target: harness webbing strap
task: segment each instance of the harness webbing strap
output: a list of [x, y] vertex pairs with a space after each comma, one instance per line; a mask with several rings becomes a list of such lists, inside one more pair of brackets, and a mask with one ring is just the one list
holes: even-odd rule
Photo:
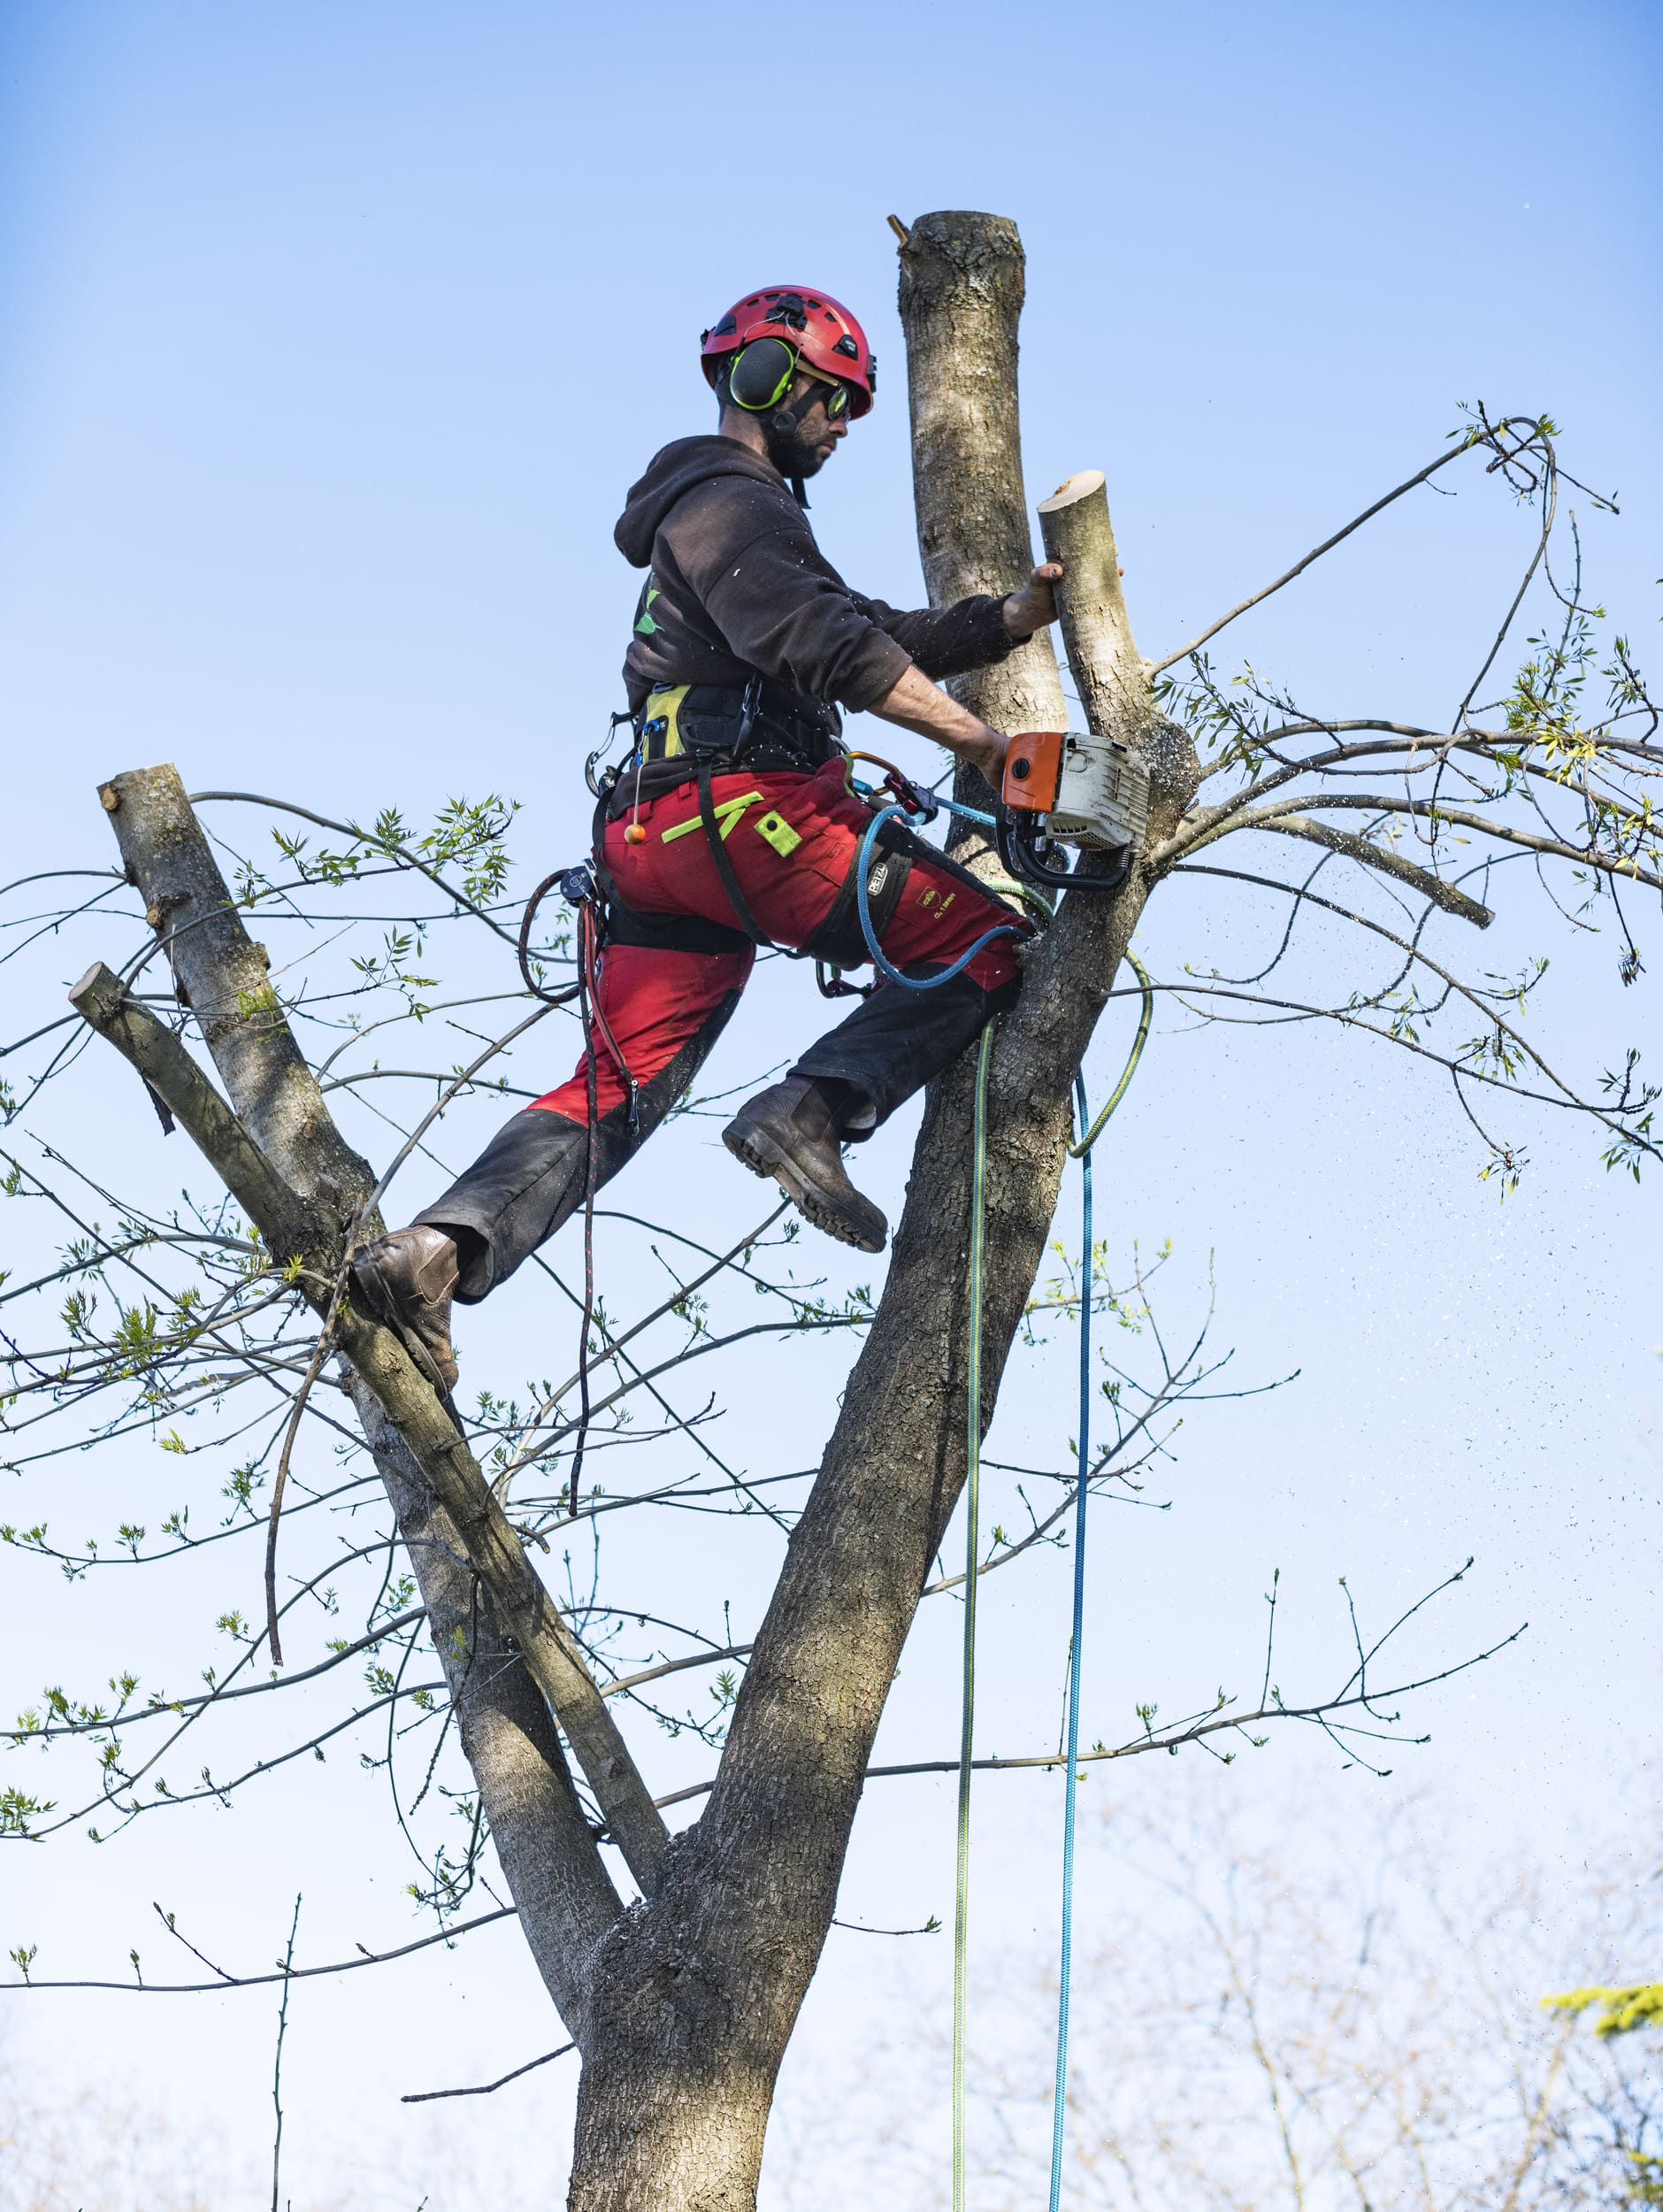
[[772, 941], [758, 926], [745, 897], [726, 849], [715, 809], [711, 786], [711, 766], [707, 758], [700, 757], [697, 764], [697, 785], [701, 814], [708, 846], [724, 890], [745, 933], [759, 947], [771, 947]]

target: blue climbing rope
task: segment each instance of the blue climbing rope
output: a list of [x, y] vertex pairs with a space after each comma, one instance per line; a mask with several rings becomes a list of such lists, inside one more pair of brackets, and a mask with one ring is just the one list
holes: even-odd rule
[[[877, 810], [863, 836], [855, 876], [857, 908], [866, 948], [877, 972], [888, 979], [915, 991], [939, 987], [957, 977], [986, 946], [1001, 938], [1029, 934], [1023, 926], [1014, 923], [995, 926], [976, 941], [951, 966], [927, 979], [908, 977], [885, 956], [879, 944], [870, 915], [867, 882], [877, 837], [886, 821], [910, 810], [898, 800]], [[937, 800], [954, 814], [992, 827], [993, 817], [949, 800]]]
[[1071, 1640], [1069, 1653], [1059, 1993], [1049, 2200], [1049, 2212], [1060, 2212], [1066, 2109], [1070, 2015], [1074, 1885], [1087, 1517], [1091, 1469], [1091, 1328], [1093, 1256], [1093, 1210], [1092, 1148], [1129, 1088], [1148, 1036], [1153, 1018], [1153, 995], [1150, 978], [1133, 955], [1125, 955], [1142, 987], [1142, 1010], [1138, 1030], [1123, 1073], [1097, 1118], [1090, 1123], [1083, 1075], [1077, 1073], [1074, 1088], [1080, 1135], [1069, 1152], [1082, 1161], [1082, 1267], [1079, 1360], [1079, 1425], [1075, 1518]]
[[[981, 1379], [984, 1275], [987, 1082], [996, 1024], [991, 1021], [982, 1033], [977, 1068], [974, 1110], [967, 1370], [966, 1555], [961, 1738], [956, 1828], [952, 2073], [953, 2212], [965, 2212], [967, 1988], [971, 1783], [973, 1755], [977, 1598], [978, 1574]], [[1124, 956], [1138, 979], [1143, 998], [1139, 1023], [1123, 1070], [1100, 1113], [1090, 1123], [1084, 1079], [1077, 1072], [1074, 1087], [1080, 1134], [1068, 1150], [1083, 1163], [1083, 1202], [1078, 1455], [1077, 1471], [1072, 1630], [1069, 1655], [1061, 1910], [1061, 1943], [1049, 2212], [1059, 2212], [1068, 2074], [1085, 1554], [1091, 1465], [1091, 1324], [1093, 1271], [1092, 1148], [1130, 1086], [1150, 1033], [1154, 1002], [1152, 979], [1130, 951]]]
[[952, 2065], [953, 2212], [965, 2212], [967, 1959], [977, 1601], [978, 1569], [982, 1319], [985, 1209], [986, 1089], [996, 1020], [982, 1031], [976, 1079], [969, 1261], [969, 1323], [967, 1357], [967, 1518], [961, 1744], [957, 1806]]

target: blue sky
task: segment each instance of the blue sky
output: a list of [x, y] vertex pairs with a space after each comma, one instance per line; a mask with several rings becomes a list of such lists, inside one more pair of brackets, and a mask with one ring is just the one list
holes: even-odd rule
[[[1022, 379], [1030, 498], [1080, 466], [1105, 468], [1140, 644], [1160, 657], [1437, 451], [1462, 400], [1555, 415], [1568, 466], [1623, 505], [1584, 528], [1593, 586], [1645, 655], [1657, 632], [1658, 26], [1645, 7], [995, 7], [848, 6], [755, 24], [651, 4], [612, 12], [504, 4], [255, 8], [13, 0], [0, 19], [0, 665], [7, 770], [4, 866], [106, 864], [94, 784], [112, 770], [172, 757], [191, 786], [263, 789], [356, 815], [497, 788], [522, 799], [525, 882], [580, 845], [579, 764], [613, 705], [634, 579], [609, 540], [623, 491], [664, 439], [707, 426], [696, 334], [733, 295], [764, 278], [821, 282], [862, 315], [880, 359], [880, 399], [816, 491], [816, 527], [853, 581], [902, 605], [918, 600], [891, 212], [984, 207], [1017, 219], [1030, 255]], [[1196, 1421], [1169, 1517], [1143, 1516], [1099, 1552], [1092, 1674], [1107, 1715], [1251, 1671], [1264, 1576], [1287, 1571], [1291, 1668], [1332, 1657], [1334, 1578], [1374, 1578], [1382, 1607], [1479, 1553], [1452, 1647], [1533, 1620], [1533, 1641], [1445, 1696], [1414, 1772], [1482, 1857], [1503, 1832], [1575, 1860], [1588, 1825], [1629, 1826], [1659, 1685], [1648, 1616], [1657, 1539], [1655, 1189], [1606, 1178], [1587, 1132], [1519, 1120], [1535, 1165], [1503, 1210], [1446, 1095], [1384, 1049], [1329, 1033], [1188, 1033], [1169, 1020], [1151, 1049], [1098, 1199], [1113, 1249], [1173, 1237], [1177, 1302], [1204, 1301], [1211, 1253], [1222, 1337], [1250, 1379], [1303, 1369], [1291, 1390]], [[1409, 501], [1237, 634], [1237, 648], [1331, 713], [1448, 714], [1523, 557], [1530, 520], [1470, 474], [1456, 499]], [[260, 1813], [113, 1851], [27, 1854], [12, 1932], [85, 1962], [123, 1957], [163, 1880], [193, 1886], [239, 1954], [264, 1955], [303, 1880], [320, 1951], [401, 1910], [369, 1805], [343, 1809], [322, 1770]], [[398, 2090], [545, 2047], [539, 1993], [502, 1931], [374, 1989], [363, 1975], [297, 2019], [296, 2203], [333, 2145], [394, 2135]], [[49, 2068], [87, 2059], [262, 2140], [270, 2020], [251, 1998], [195, 2015], [60, 1999], [28, 2016]], [[1544, 1033], [1582, 1067], [1606, 1066], [1650, 1027], [1656, 973], [1623, 993], [1610, 939], [1573, 942], [1521, 884], [1483, 964], [1553, 952]], [[948, 1798], [928, 1784], [865, 1816], [849, 1874], [852, 1916], [903, 1925], [947, 1901]], [[13, 1705], [106, 1636], [167, 1638], [135, 1594], [101, 1616], [7, 1563], [0, 1655]], [[989, 1605], [991, 1745], [1046, 1735], [1063, 1651], [1019, 1663], [1055, 1621], [1066, 1567]], [[1048, 1947], [1052, 1809], [984, 1793], [992, 1925]], [[637, 1169], [631, 1201], [716, 1233], [754, 1197], [686, 1124]], [[1139, 942], [1156, 964], [1230, 967], [1264, 940], [1264, 914], [1175, 885]], [[765, 973], [722, 1053], [732, 1082], [814, 1029], [800, 973]], [[922, 1747], [952, 1736], [952, 1620], [922, 1631], [898, 1689], [895, 1729]], [[1013, 1460], [1066, 1444], [1066, 1358], [1015, 1375], [1000, 1434]], [[803, 2049], [858, 2021], [889, 1970], [832, 1948]], [[69, 1132], [96, 1156], [151, 1141], [87, 1064]], [[1260, 1805], [1358, 1783], [1292, 1744], [1244, 1786]], [[782, 1379], [813, 1447], [839, 1379], [829, 1351]], [[552, 2071], [490, 2124], [560, 2139], [564, 2106]], [[516, 1294], [492, 1311], [509, 1360], [538, 1343], [540, 1313]], [[899, 1198], [908, 1146], [899, 1129], [872, 1152], [880, 1197]], [[1100, 1093], [1123, 1041], [1107, 1028], [1087, 1071]], [[427, 2007], [464, 2024], [435, 2053]], [[106, 946], [76, 938], [65, 978]]]

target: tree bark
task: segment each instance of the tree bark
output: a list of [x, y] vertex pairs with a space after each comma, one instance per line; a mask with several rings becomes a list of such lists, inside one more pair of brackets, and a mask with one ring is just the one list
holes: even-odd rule
[[[921, 561], [931, 605], [945, 605], [971, 593], [1003, 593], [1026, 581], [1034, 556], [1020, 449], [1017, 326], [1025, 291], [1025, 260], [1016, 226], [1007, 219], [980, 213], [941, 212], [918, 218], [900, 250], [899, 308], [907, 343], [916, 510]], [[1066, 728], [1068, 713], [1049, 634], [1041, 630], [1001, 662], [951, 680], [946, 688], [981, 718], [1002, 731]]]

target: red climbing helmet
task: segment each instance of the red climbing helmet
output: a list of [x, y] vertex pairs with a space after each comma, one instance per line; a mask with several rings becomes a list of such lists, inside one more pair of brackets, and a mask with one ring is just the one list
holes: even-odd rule
[[863, 331], [852, 314], [831, 296], [814, 288], [780, 286], [756, 290], [737, 303], [701, 335], [701, 366], [707, 380], [714, 388], [725, 358], [760, 338], [781, 339], [800, 356], [803, 367], [850, 387], [849, 414], [859, 418], [870, 409], [875, 390], [875, 363]]

